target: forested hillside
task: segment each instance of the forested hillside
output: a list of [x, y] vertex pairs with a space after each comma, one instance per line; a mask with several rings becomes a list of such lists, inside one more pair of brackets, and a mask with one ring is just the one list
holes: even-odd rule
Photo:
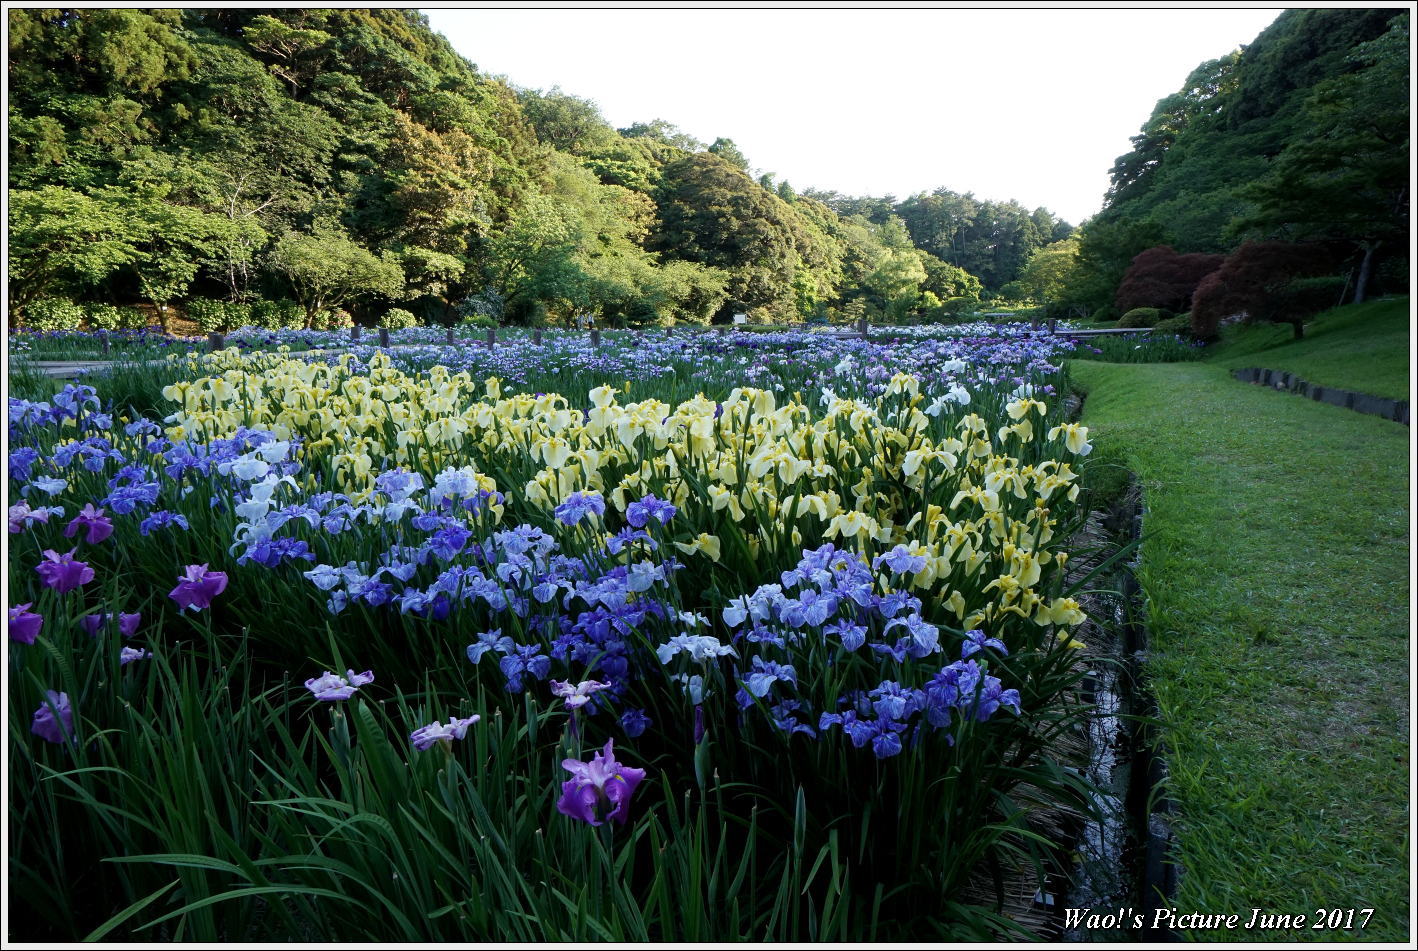
[[[1176, 252], [1165, 269], [1132, 276], [1174, 284], [1176, 257], [1215, 254], [1211, 268], [1187, 276], [1185, 293], [1173, 304], [1175, 286], [1149, 305], [1184, 310], [1201, 277], [1220, 268], [1223, 255], [1251, 246], [1231, 271], [1244, 271], [1273, 298], [1287, 297], [1287, 306], [1305, 308], [1307, 293], [1326, 306], [1381, 291], [1404, 293], [1407, 286], [1409, 132], [1409, 14], [1403, 10], [1349, 9], [1286, 10], [1246, 48], [1197, 66], [1176, 93], [1159, 101], [1127, 153], [1115, 161], [1103, 211], [1083, 226], [1066, 273], [1052, 289], [1055, 299], [1112, 315], [1148, 301], [1119, 289], [1137, 254], [1163, 245]], [[1234, 292], [1222, 310], [1243, 309]], [[1329, 281], [1299, 288], [1296, 280]]]
[[751, 177], [748, 161], [727, 137], [706, 146], [659, 119], [616, 130], [590, 102], [560, 90], [522, 90], [482, 75], [409, 10], [83, 10], [10, 10], [10, 316], [33, 326], [72, 325], [96, 304], [148, 304], [164, 313], [200, 301], [208, 314], [229, 306], [232, 324], [255, 312], [309, 325], [372, 320], [396, 307], [429, 321], [484, 316], [511, 323], [565, 322], [586, 314], [610, 323], [728, 320], [741, 311], [758, 320], [934, 319], [975, 307], [981, 294], [1014, 280], [1030, 251], [1071, 230], [1048, 213], [941, 191], [900, 202], [803, 195], [766, 173]]

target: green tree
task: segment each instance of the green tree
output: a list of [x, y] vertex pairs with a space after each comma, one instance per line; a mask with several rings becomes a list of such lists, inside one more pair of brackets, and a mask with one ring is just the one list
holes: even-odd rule
[[461, 286], [468, 264], [463, 258], [420, 247], [402, 249], [397, 255], [405, 277], [404, 297], [411, 302], [430, 297], [439, 304], [439, 315], [446, 322], [452, 319], [452, 296]]
[[318, 234], [287, 233], [277, 241], [270, 254], [269, 264], [289, 281], [296, 298], [305, 308], [307, 328], [313, 327], [317, 314], [370, 294], [394, 298], [403, 290], [404, 276], [397, 262], [390, 257], [377, 256], [339, 233], [328, 229]]
[[566, 93], [554, 85], [549, 91], [523, 90], [517, 93], [523, 112], [541, 142], [560, 151], [577, 154], [609, 145], [615, 134], [593, 101]]
[[131, 218], [113, 203], [58, 186], [47, 186], [31, 191], [11, 191], [9, 195], [8, 232], [9, 303], [12, 316], [21, 316], [26, 305], [38, 298], [62, 291], [97, 284], [121, 267], [141, 259], [142, 232], [134, 227]]
[[1080, 238], [1071, 237], [1064, 240], [1051, 243], [1035, 250], [1022, 269], [1018, 283], [1028, 296], [1039, 301], [1054, 305], [1066, 303], [1068, 299], [1068, 289], [1080, 264]]
[[729, 299], [715, 319], [725, 323], [736, 310], [761, 310], [767, 315], [788, 315], [794, 311], [795, 300], [793, 291], [797, 254], [788, 206], [775, 196], [768, 194], [744, 173], [715, 154], [696, 153], [666, 167], [658, 201], [662, 229], [650, 241], [650, 249], [661, 252], [667, 258], [691, 261], [727, 271]]
[[749, 168], [749, 161], [732, 139], [719, 137], [708, 148], [709, 152], [719, 157], [740, 170], [747, 172]]
[[1273, 164], [1271, 173], [1246, 192], [1255, 202], [1254, 212], [1235, 223], [1233, 232], [1249, 236], [1262, 235], [1293, 240], [1335, 240], [1352, 242], [1361, 252], [1354, 301], [1363, 302], [1376, 253], [1387, 244], [1407, 241], [1409, 217], [1409, 16], [1405, 13], [1393, 19], [1386, 34], [1357, 46], [1346, 61], [1360, 69], [1317, 84], [1305, 104], [1308, 134], [1290, 143]]
[[647, 123], [635, 123], [628, 127], [618, 130], [621, 135], [627, 138], [649, 138], [685, 152], [697, 152], [705, 149], [704, 143], [685, 133], [672, 123], [662, 119], [655, 119]]
[[312, 82], [324, 58], [322, 52], [332, 38], [330, 34], [320, 30], [296, 28], [269, 15], [257, 15], [242, 31], [248, 46], [266, 56], [270, 72], [288, 84], [292, 98], [297, 98], [301, 90]]

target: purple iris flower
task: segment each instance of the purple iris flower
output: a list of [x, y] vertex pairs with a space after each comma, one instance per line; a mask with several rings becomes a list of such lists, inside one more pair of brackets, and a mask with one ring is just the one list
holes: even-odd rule
[[104, 509], [94, 507], [93, 503], [88, 503], [65, 529], [64, 536], [72, 539], [81, 529], [86, 532], [84, 539], [89, 544], [101, 543], [111, 535], [114, 529], [112, 521], [104, 514]]
[[471, 537], [471, 532], [460, 526], [450, 524], [436, 531], [428, 540], [428, 549], [441, 560], [446, 561], [451, 560], [464, 549]]
[[629, 525], [635, 528], [643, 528], [651, 518], [657, 518], [662, 524], [667, 524], [677, 512], [677, 508], [673, 504], [659, 499], [652, 494], [648, 494], [640, 500], [629, 505], [626, 510], [626, 520]]
[[893, 571], [899, 574], [913, 574], [924, 570], [926, 563], [925, 557], [912, 555], [904, 545], [898, 544], [889, 552], [874, 559], [872, 568], [878, 568], [884, 563]]
[[867, 631], [865, 626], [846, 619], [842, 619], [836, 622], [823, 627], [824, 636], [837, 636], [846, 650], [856, 652], [865, 642]]
[[35, 569], [46, 586], [62, 594], [94, 580], [94, 571], [87, 563], [74, 560], [75, 549], [62, 555], [52, 550], [46, 549], [43, 553], [44, 560]]
[[33, 644], [43, 626], [43, 616], [30, 611], [33, 602], [16, 605], [9, 608], [8, 628], [9, 636], [12, 640], [27, 644]]
[[337, 701], [347, 699], [353, 695], [358, 688], [374, 681], [374, 676], [371, 670], [356, 674], [351, 668], [343, 678], [327, 670], [321, 677], [308, 680], [304, 684], [314, 695], [316, 699], [324, 701]]
[[569, 526], [577, 524], [588, 515], [603, 515], [605, 508], [605, 503], [602, 496], [594, 492], [582, 492], [572, 492], [554, 511], [555, 516], [564, 524]]
[[46, 690], [46, 701], [33, 714], [31, 732], [52, 743], [63, 744], [73, 736], [73, 712], [68, 695], [64, 693]]
[[653, 722], [643, 709], [630, 709], [621, 715], [620, 722], [628, 737], [633, 739], [638, 737], [644, 733]]
[[965, 641], [961, 645], [961, 658], [965, 659], [987, 647], [992, 648], [1007, 656], [1008, 650], [1004, 642], [997, 638], [987, 638], [982, 630], [976, 629], [965, 632]]
[[761, 698], [767, 695], [774, 683], [780, 681], [796, 685], [796, 674], [793, 666], [780, 664], [770, 661], [766, 662], [758, 655], [752, 658], [753, 669], [744, 678], [744, 686], [752, 696]]
[[906, 728], [906, 724], [895, 722], [883, 716], [875, 720], [866, 720], [855, 718], [851, 722], [844, 721], [842, 726], [856, 747], [860, 748], [870, 742], [874, 753], [878, 759], [884, 759], [901, 753], [902, 746], [899, 734]]
[[906, 627], [909, 634], [903, 641], [907, 641], [906, 652], [911, 656], [917, 658], [924, 657], [939, 650], [938, 640], [939, 633], [936, 627], [926, 622], [916, 613], [903, 618], [896, 618], [887, 623], [886, 630], [899, 626]]
[[[111, 614], [91, 614], [82, 618], [80, 622], [82, 628], [91, 636], [96, 636], [106, 623], [115, 616]], [[141, 613], [136, 612], [131, 614], [123, 613], [117, 615], [120, 633], [125, 637], [132, 637], [136, 632], [141, 622]]]
[[615, 760], [612, 738], [589, 763], [567, 758], [561, 765], [572, 774], [572, 778], [563, 784], [563, 793], [557, 803], [557, 810], [567, 816], [584, 821], [593, 826], [599, 826], [611, 819], [623, 825], [627, 819], [631, 796], [645, 776], [645, 770], [625, 766]]
[[499, 668], [507, 679], [506, 690], [515, 693], [523, 690], [522, 676], [530, 674], [537, 680], [547, 677], [550, 671], [550, 658], [541, 652], [538, 645], [517, 645], [512, 652], [500, 659]]
[[168, 595], [178, 604], [180, 611], [190, 607], [199, 610], [209, 607], [213, 599], [227, 588], [228, 576], [222, 572], [209, 571], [207, 564], [187, 566], [184, 576], [179, 576], [179, 583]]
[[466, 718], [451, 717], [446, 726], [437, 720], [410, 733], [410, 739], [417, 750], [427, 750], [436, 743], [441, 742], [448, 747], [454, 739], [461, 740], [466, 734], [469, 727], [480, 720], [480, 715], [475, 714]]

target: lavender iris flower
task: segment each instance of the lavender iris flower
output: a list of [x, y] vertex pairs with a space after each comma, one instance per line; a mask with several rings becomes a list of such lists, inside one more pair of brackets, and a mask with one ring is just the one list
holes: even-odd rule
[[374, 676], [371, 670], [356, 674], [351, 668], [343, 678], [327, 670], [321, 677], [308, 680], [304, 684], [314, 695], [316, 699], [324, 701], [338, 701], [350, 698], [358, 688], [374, 681]]
[[417, 750], [427, 750], [440, 741], [446, 746], [451, 746], [451, 741], [463, 739], [469, 727], [480, 720], [480, 715], [475, 714], [466, 718], [451, 717], [447, 725], [437, 721], [419, 728], [410, 734], [410, 739]]
[[157, 529], [175, 525], [185, 530], [190, 530], [190, 526], [185, 516], [166, 510], [161, 510], [152, 513], [143, 519], [139, 527], [141, 535], [147, 536], [153, 531]]
[[43, 507], [32, 509], [27, 502], [23, 500], [8, 509], [8, 532], [14, 534], [19, 533], [32, 523], [47, 523], [50, 516], [50, 509]]
[[553, 696], [564, 698], [566, 709], [574, 711], [588, 704], [592, 699], [592, 694], [611, 687], [611, 684], [590, 680], [580, 682], [574, 685], [568, 682], [553, 680], [549, 681]]

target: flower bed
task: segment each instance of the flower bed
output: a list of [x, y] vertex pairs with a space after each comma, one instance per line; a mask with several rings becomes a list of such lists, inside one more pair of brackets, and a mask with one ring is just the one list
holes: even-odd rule
[[[799, 376], [794, 395], [751, 386], [666, 401], [686, 380], [664, 372], [561, 393], [516, 391], [515, 367], [506, 383], [409, 356], [369, 352], [323, 361], [230, 352], [199, 359], [199, 376], [167, 386], [165, 418], [114, 418], [92, 387], [70, 385], [48, 402], [10, 401], [12, 858], [21, 895], [59, 894], [31, 925], [40, 935], [78, 926], [143, 936], [471, 939], [986, 936], [1004, 920], [964, 898], [970, 884], [1015, 867], [1050, 868], [1035, 819], [1075, 795], [1052, 750], [1079, 712], [1069, 702], [1080, 608], [1063, 590], [1061, 541], [1077, 521], [1078, 469], [1088, 432], [1060, 420], [1047, 354], [1028, 335], [897, 341], [799, 357], [802, 335], [760, 335], [752, 364]], [[636, 350], [614, 356], [624, 368], [664, 365]], [[89, 868], [80, 888], [61, 871], [75, 862]], [[571, 380], [600, 372], [567, 363]]]

